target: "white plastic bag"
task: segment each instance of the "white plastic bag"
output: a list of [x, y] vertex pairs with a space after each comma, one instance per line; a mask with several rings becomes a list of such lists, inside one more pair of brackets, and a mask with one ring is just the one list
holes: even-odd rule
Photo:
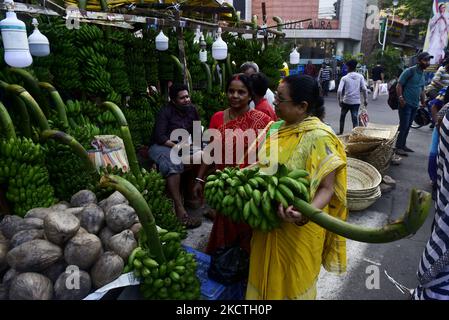
[[388, 91], [388, 84], [386, 83], [381, 83], [379, 86], [379, 96], [387, 96], [389, 94]]
[[335, 80], [331, 80], [329, 83], [329, 91], [331, 91], [335, 90], [336, 86]]

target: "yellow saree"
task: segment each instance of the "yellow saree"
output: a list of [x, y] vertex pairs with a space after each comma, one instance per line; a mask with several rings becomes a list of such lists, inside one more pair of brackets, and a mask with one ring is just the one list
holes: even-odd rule
[[[327, 271], [342, 273], [346, 271], [346, 243], [344, 238], [329, 232], [311, 221], [300, 228], [292, 223], [285, 223], [268, 233], [254, 230], [251, 245], [250, 268], [246, 298], [251, 300], [260, 299], [316, 299], [316, 283], [322, 264]], [[346, 195], [346, 156], [343, 145], [329, 127], [324, 124], [316, 117], [308, 117], [298, 125], [278, 128], [276, 136], [274, 129], [259, 153], [261, 161], [268, 156], [270, 145], [276, 138], [278, 145], [278, 162], [284, 164], [291, 170], [300, 168], [305, 169], [310, 173], [309, 179], [311, 184], [310, 192], [312, 200], [322, 180], [331, 172], [336, 171], [334, 194], [330, 203], [323, 211], [335, 217], [345, 220], [347, 216]], [[273, 127], [280, 124], [276, 122]]]

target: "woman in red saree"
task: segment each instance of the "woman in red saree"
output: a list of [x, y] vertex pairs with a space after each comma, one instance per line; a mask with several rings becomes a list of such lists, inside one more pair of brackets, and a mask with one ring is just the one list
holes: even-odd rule
[[[257, 137], [261, 130], [265, 129], [272, 119], [262, 112], [250, 109], [249, 104], [252, 100], [253, 92], [249, 77], [243, 74], [239, 74], [232, 77], [227, 86], [227, 97], [229, 102], [229, 106], [226, 110], [215, 113], [212, 117], [210, 123], [210, 129], [215, 129], [220, 132], [222, 151], [223, 149], [221, 162], [215, 164], [215, 168], [220, 170], [230, 166], [236, 166], [245, 167], [249, 165], [246, 153], [252, 142], [244, 138], [250, 136]], [[251, 234], [251, 228], [246, 223], [235, 223], [223, 215], [217, 214], [215, 217], [206, 252], [211, 255], [217, 248], [233, 245], [238, 241], [241, 247], [249, 253]], [[195, 193], [201, 194], [204, 186], [202, 182], [206, 173], [208, 166], [203, 164], [199, 172], [194, 190]], [[240, 164], [239, 154], [236, 150], [239, 141], [243, 142], [245, 158], [242, 164]]]

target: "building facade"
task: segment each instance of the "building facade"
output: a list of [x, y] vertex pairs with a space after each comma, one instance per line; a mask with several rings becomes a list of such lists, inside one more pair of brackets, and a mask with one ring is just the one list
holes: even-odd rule
[[[286, 35], [286, 40], [296, 44], [301, 55], [301, 65], [310, 60], [317, 64], [328, 59], [348, 53], [356, 54], [360, 52], [363, 30], [365, 24], [367, 0], [233, 0], [233, 6], [242, 12], [242, 18], [249, 21], [253, 15], [257, 15], [259, 25], [263, 25], [262, 3], [265, 3], [266, 15], [266, 23], [269, 27], [277, 24], [272, 17], [278, 17], [285, 23], [291, 23], [284, 26], [283, 31]], [[243, 5], [245, 9], [243, 13]]]

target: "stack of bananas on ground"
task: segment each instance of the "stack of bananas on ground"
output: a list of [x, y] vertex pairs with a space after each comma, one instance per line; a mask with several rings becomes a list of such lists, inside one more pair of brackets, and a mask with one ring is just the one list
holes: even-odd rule
[[6, 199], [13, 204], [14, 213], [23, 217], [28, 210], [37, 207], [48, 207], [55, 203], [54, 190], [49, 181], [49, 175], [45, 165], [45, 156], [42, 148], [39, 144], [35, 144], [31, 139], [23, 138], [10, 139], [0, 141], [0, 184], [7, 183]]
[[164, 229], [158, 229], [159, 236], [166, 262], [159, 263], [156, 259], [156, 256], [151, 254], [148, 250], [138, 247], [132, 252], [128, 259], [128, 263], [124, 270], [124, 274], [131, 271], [138, 277], [142, 279], [140, 289], [142, 294], [145, 299], [168, 299], [191, 300], [196, 300], [200, 298], [200, 282], [196, 274], [197, 265], [193, 254], [188, 253], [181, 247], [179, 234], [175, 232], [169, 232]]
[[290, 171], [282, 164], [277, 171], [276, 175], [267, 175], [260, 171], [258, 167], [249, 169], [226, 168], [222, 171], [218, 170], [212, 175], [208, 176], [205, 188], [205, 198], [210, 206], [216, 209], [220, 213], [225, 215], [236, 221], [244, 221], [250, 225], [253, 229], [258, 229], [264, 231], [269, 231], [279, 226], [280, 220], [277, 215], [278, 205], [280, 203], [286, 208], [294, 203], [295, 197], [310, 202], [309, 190], [308, 172], [304, 170], [296, 170]]

